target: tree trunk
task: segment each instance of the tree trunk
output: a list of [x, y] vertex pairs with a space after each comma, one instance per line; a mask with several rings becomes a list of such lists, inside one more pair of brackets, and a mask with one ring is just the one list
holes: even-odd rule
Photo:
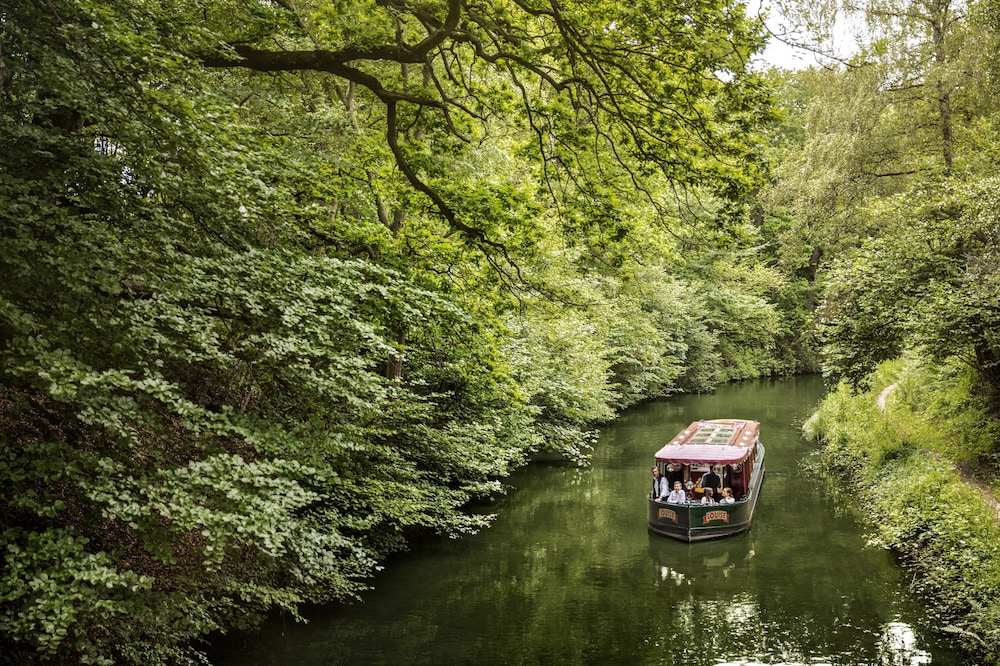
[[954, 144], [950, 87], [946, 77], [946, 67], [948, 60], [945, 40], [951, 0], [936, 0], [929, 8], [930, 20], [934, 50], [935, 82], [939, 115], [939, 123], [942, 146], [942, 154], [945, 170], [951, 172], [953, 165], [953, 154]]

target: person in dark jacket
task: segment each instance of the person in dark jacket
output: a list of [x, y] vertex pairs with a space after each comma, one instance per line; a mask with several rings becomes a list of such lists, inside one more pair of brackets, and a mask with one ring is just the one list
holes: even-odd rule
[[669, 484], [667, 478], [661, 475], [658, 467], [654, 466], [651, 468], [653, 477], [653, 484], [652, 497], [657, 501], [663, 501], [665, 497], [669, 494]]
[[712, 468], [702, 476], [700, 484], [703, 490], [711, 488], [714, 496], [718, 497], [721, 495], [722, 479], [716, 471], [716, 468]]

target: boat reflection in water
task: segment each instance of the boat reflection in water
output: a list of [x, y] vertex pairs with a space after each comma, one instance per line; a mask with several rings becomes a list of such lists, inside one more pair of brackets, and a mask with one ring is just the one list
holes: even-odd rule
[[[647, 499], [648, 527], [653, 532], [687, 542], [698, 541], [736, 534], [750, 528], [764, 476], [764, 448], [759, 439], [759, 423], [755, 421], [720, 419], [694, 422], [679, 433], [655, 454], [655, 465], [672, 489], [679, 482], [685, 494], [685, 502], [658, 501], [651, 492]], [[734, 500], [728, 504], [703, 504], [704, 485], [730, 489]], [[714, 499], [721, 497], [714, 492]]]

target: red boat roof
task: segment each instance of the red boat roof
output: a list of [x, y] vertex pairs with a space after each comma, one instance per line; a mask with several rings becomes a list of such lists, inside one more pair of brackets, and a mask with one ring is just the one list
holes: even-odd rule
[[710, 420], [706, 421], [696, 421], [679, 433], [655, 454], [656, 461], [686, 464], [732, 464], [745, 460], [753, 449], [759, 432], [759, 422], [746, 420]]

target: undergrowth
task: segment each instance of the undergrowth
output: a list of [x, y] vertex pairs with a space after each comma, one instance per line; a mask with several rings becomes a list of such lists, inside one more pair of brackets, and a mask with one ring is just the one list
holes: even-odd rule
[[[980, 663], [1000, 664], [1000, 530], [991, 505], [976, 487], [964, 482], [958, 466], [974, 461], [991, 470], [1000, 444], [995, 434], [1000, 424], [989, 418], [973, 397], [967, 375], [958, 367], [922, 368], [914, 358], [885, 364], [872, 376], [872, 392], [856, 393], [843, 384], [831, 393], [804, 426], [806, 436], [821, 442], [824, 464], [849, 480], [871, 518], [870, 544], [895, 551], [912, 578], [911, 589], [935, 610], [942, 630], [954, 636]], [[897, 387], [887, 396], [885, 413], [876, 403], [880, 390], [895, 383]]]

